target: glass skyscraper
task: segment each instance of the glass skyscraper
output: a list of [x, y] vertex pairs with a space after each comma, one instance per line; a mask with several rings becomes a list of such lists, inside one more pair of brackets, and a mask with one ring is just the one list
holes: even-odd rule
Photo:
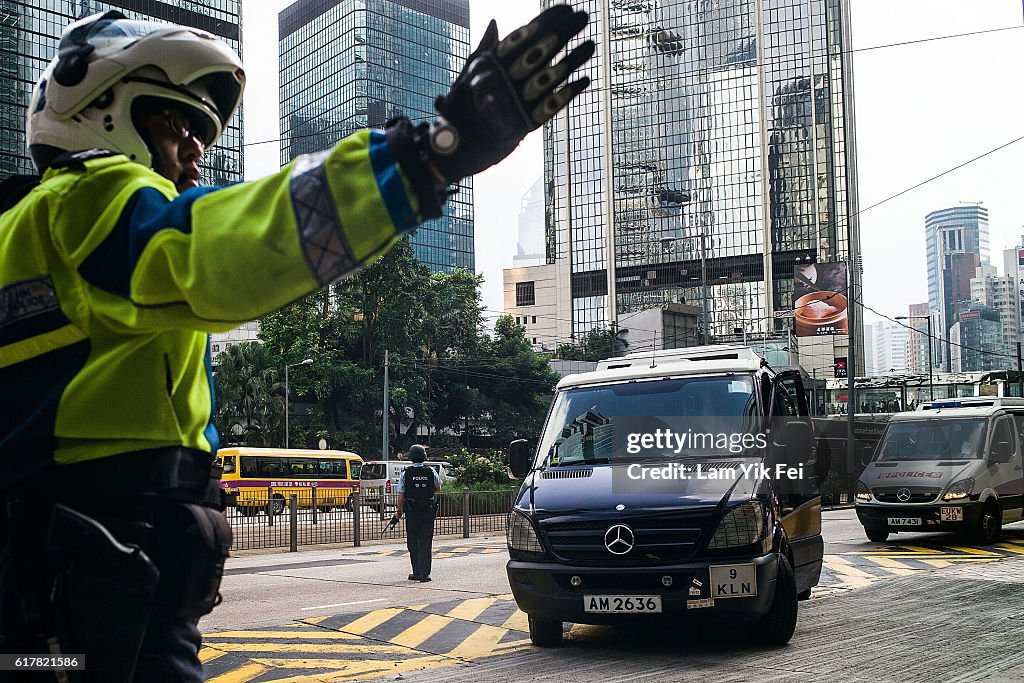
[[[575, 4], [592, 15], [587, 35], [598, 43], [597, 54], [587, 68], [594, 84], [545, 127], [546, 240], [548, 261], [570, 260], [573, 335], [614, 323], [620, 314], [672, 302], [684, 302], [706, 310], [706, 328], [711, 339], [733, 335], [740, 329], [751, 336], [787, 330], [792, 321], [773, 314], [792, 310], [794, 265], [859, 258], [848, 6], [844, 0], [584, 0]], [[804, 365], [832, 366], [833, 348], [820, 348], [821, 361]], [[835, 339], [835, 354], [843, 356], [846, 336]], [[852, 280], [859, 282], [859, 269], [852, 268]]]
[[[349, 134], [363, 128], [382, 128], [388, 120], [401, 114], [416, 122], [434, 117], [433, 99], [447, 92], [469, 54], [469, 0], [298, 0], [279, 14], [281, 164], [301, 154], [325, 149]], [[461, 181], [456, 194], [450, 197], [443, 216], [420, 227], [411, 238], [416, 258], [435, 271], [448, 272], [459, 266], [474, 271], [472, 178]]]
[[[950, 341], [950, 329], [958, 320], [958, 303], [971, 299], [970, 281], [979, 265], [988, 265], [990, 260], [988, 209], [978, 203], [957, 206], [930, 212], [925, 219], [929, 309], [937, 314], [939, 324], [934, 334], [941, 340]], [[949, 344], [939, 343], [935, 363], [950, 372], [953, 366]]]
[[[90, 0], [0, 0], [0, 178], [15, 174], [36, 173], [27, 150], [24, 130], [26, 113], [33, 86], [56, 52], [61, 33], [68, 24], [79, 18], [111, 9], [117, 9], [130, 18], [181, 24], [201, 29], [221, 38], [237, 52], [241, 53], [240, 0], [117, 0], [102, 2]], [[203, 184], [218, 185], [241, 180], [243, 176], [242, 117], [239, 110], [224, 132], [217, 146], [204, 154], [201, 164]]]

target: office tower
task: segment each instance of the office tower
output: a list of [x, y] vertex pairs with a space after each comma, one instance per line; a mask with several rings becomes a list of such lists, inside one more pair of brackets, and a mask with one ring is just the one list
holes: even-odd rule
[[1010, 366], [1010, 359], [1001, 352], [1002, 328], [998, 310], [975, 301], [967, 301], [958, 306], [955, 316], [955, 321], [949, 330], [950, 343], [950, 372], [978, 372], [1005, 369]]
[[513, 267], [525, 267], [539, 265], [546, 263], [544, 240], [544, 201], [543, 178], [539, 177], [528, 192], [522, 198], [521, 209], [518, 219], [518, 229], [516, 245], [516, 252], [513, 258]]
[[[933, 332], [940, 340], [949, 341], [949, 328], [956, 322], [955, 307], [958, 301], [970, 298], [970, 278], [974, 277], [976, 267], [989, 264], [989, 238], [988, 211], [980, 202], [960, 205], [931, 212], [925, 218], [928, 295], [929, 308], [936, 313], [939, 325]], [[935, 360], [937, 366], [950, 371], [951, 365], [947, 344], [941, 344], [941, 354]]]
[[998, 359], [997, 367], [1002, 368], [1017, 367], [1010, 361], [1016, 357], [1016, 343], [1019, 338], [1020, 325], [1018, 296], [1013, 274], [999, 276], [995, 266], [981, 266], [976, 269], [976, 275], [970, 282], [972, 300], [988, 306], [998, 312], [1001, 326], [1000, 343], [996, 346], [982, 350], [1004, 355]]
[[[1015, 248], [1003, 250], [1005, 274], [1013, 281], [1013, 293], [1012, 298], [1016, 306], [1015, 316], [1018, 323], [1016, 334], [1011, 340], [1013, 344], [1012, 351], [1015, 358], [1017, 354], [1017, 344], [1024, 341], [1024, 235], [1022, 235], [1020, 243]], [[1015, 364], [1010, 367], [1017, 368]]]
[[929, 340], [928, 305], [927, 303], [909, 304], [906, 323], [909, 327], [907, 343], [907, 374], [929, 374], [929, 343], [934, 344], [934, 340]]
[[[323, 150], [354, 131], [368, 127], [381, 128], [391, 118], [402, 115], [419, 122], [434, 117], [434, 98], [447, 92], [469, 54], [469, 0], [298, 0], [279, 13], [280, 120], [282, 165], [301, 154]], [[412, 235], [415, 256], [434, 271], [449, 272], [460, 266], [474, 271], [472, 178], [467, 178], [459, 183], [457, 194], [449, 198], [443, 217], [424, 224]]]
[[[587, 69], [594, 84], [545, 128], [546, 249], [549, 263], [569, 263], [572, 329], [575, 336], [616, 323], [621, 314], [676, 301], [699, 307], [705, 320], [697, 342], [733, 337], [739, 328], [753, 337], [790, 330], [795, 265], [859, 259], [849, 8], [843, 0], [719, 0], [711, 3], [686, 0], [584, 0], [575, 4], [591, 13], [589, 36], [598, 42], [597, 54]], [[847, 335], [800, 340], [800, 361], [805, 368], [831, 372], [836, 357], [847, 357]], [[853, 330], [862, 359], [862, 315]], [[860, 268], [851, 268], [852, 281], [859, 284]]]
[[[79, 18], [111, 9], [118, 10], [130, 18], [180, 24], [202, 29], [221, 38], [235, 50], [241, 53], [240, 0], [190, 0], [173, 4], [158, 0], [120, 0], [101, 2], [90, 0], [0, 0], [0, 178], [15, 174], [30, 174], [36, 172], [27, 151], [24, 130], [27, 107], [34, 84], [56, 52], [61, 33], [68, 24]], [[241, 180], [243, 176], [242, 117], [240, 110], [225, 130], [217, 146], [206, 152], [200, 164], [203, 185], [220, 185]]]
[[907, 351], [909, 335], [909, 330], [904, 326], [895, 322], [884, 320], [870, 326], [870, 333], [865, 325], [865, 335], [870, 334], [873, 338], [873, 357], [868, 356], [866, 367], [870, 374], [876, 375], [899, 374], [907, 372]]

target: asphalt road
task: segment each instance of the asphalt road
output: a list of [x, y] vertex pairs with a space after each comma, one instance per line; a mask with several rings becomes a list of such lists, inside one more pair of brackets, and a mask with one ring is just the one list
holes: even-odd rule
[[836, 510], [823, 514], [826, 561], [821, 586], [801, 605], [797, 632], [789, 646], [775, 649], [752, 645], [738, 629], [572, 627], [561, 649], [543, 650], [529, 645], [523, 616], [511, 601], [504, 566], [507, 559], [502, 535], [436, 540], [432, 583], [408, 582], [409, 565], [402, 546], [393, 544], [295, 553], [243, 554], [230, 558], [222, 590], [225, 602], [201, 622], [207, 647], [202, 653], [211, 683], [321, 683], [382, 678], [415, 681], [475, 680], [600, 681], [795, 681], [814, 679], [852, 681], [1024, 681], [1024, 523], [1004, 528], [1004, 542], [987, 550], [961, 546], [964, 540], [947, 533], [900, 533], [883, 545], [866, 540], [853, 510]]

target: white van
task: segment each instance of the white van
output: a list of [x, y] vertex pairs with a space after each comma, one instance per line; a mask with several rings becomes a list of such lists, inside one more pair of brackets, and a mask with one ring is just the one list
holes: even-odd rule
[[[402, 472], [413, 464], [410, 460], [390, 460], [386, 461], [365, 461], [360, 471], [360, 496], [363, 503], [374, 507], [379, 506], [381, 493], [383, 492], [387, 506], [394, 507], [395, 499], [392, 494], [397, 494], [397, 488]], [[433, 461], [427, 460], [424, 464], [435, 470], [440, 476], [442, 483], [453, 480], [448, 469], [449, 463], [441, 461]]]
[[967, 534], [978, 544], [989, 545], [998, 538], [1002, 525], [1018, 521], [1024, 517], [1024, 468], [1022, 464], [1024, 425], [1024, 400], [1000, 397], [970, 397], [929, 402], [921, 405], [917, 411], [897, 414], [892, 417], [877, 447], [873, 458], [859, 478], [856, 494], [856, 511], [869, 539], [878, 542], [886, 541], [891, 532], [953, 531]]

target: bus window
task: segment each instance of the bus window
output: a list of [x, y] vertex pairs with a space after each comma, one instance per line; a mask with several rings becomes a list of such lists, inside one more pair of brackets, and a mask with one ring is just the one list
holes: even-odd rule
[[316, 465], [320, 476], [331, 478], [332, 477], [338, 477], [345, 478], [347, 475], [346, 464], [346, 460], [338, 460], [318, 459]]
[[241, 464], [241, 477], [255, 477], [257, 470], [256, 458], [248, 456], [240, 456]]
[[256, 457], [256, 472], [257, 476], [272, 477], [287, 476], [288, 472], [284, 458], [272, 457]]
[[236, 456], [230, 455], [223, 458], [218, 457], [217, 459], [221, 466], [223, 474], [233, 474], [236, 470]]
[[291, 477], [315, 477], [316, 473], [312, 458], [287, 458]]

